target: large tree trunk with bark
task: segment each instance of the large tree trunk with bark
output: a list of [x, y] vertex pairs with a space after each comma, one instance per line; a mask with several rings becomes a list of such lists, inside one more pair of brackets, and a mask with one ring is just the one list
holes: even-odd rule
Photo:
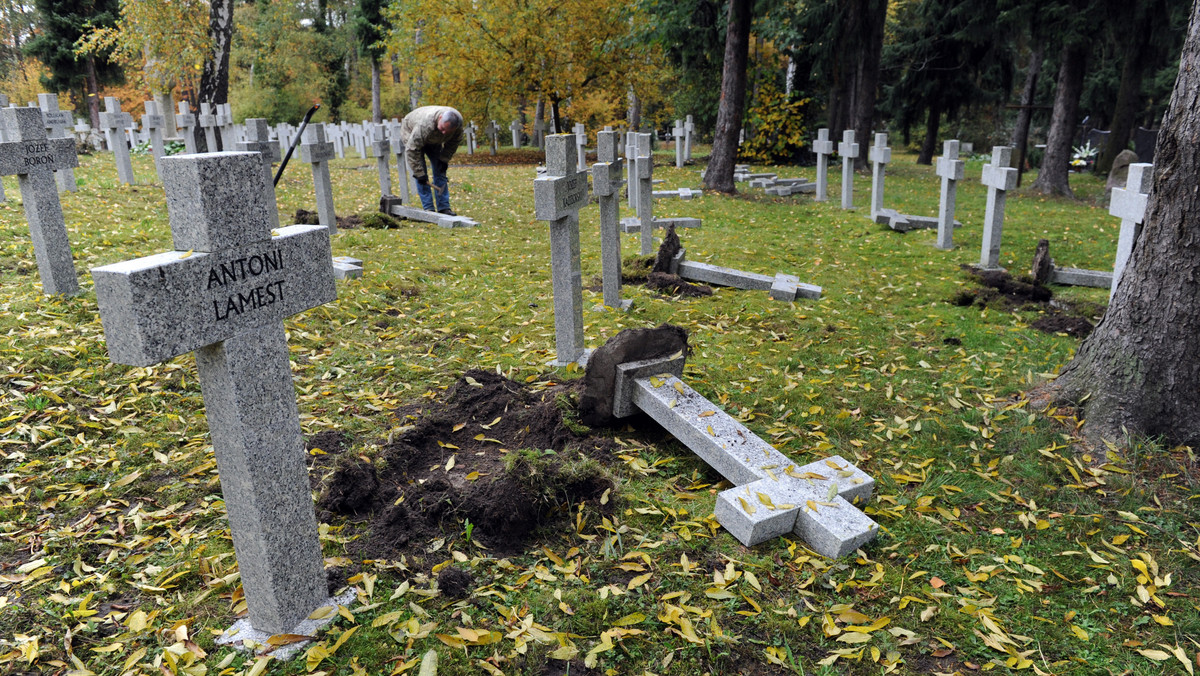
[[233, 0], [211, 0], [209, 27], [209, 32], [212, 43], [212, 51], [205, 61], [201, 77], [199, 100], [216, 104], [228, 102], [229, 72], [229, 62], [233, 25]]
[[641, 112], [641, 100], [631, 86], [628, 95], [629, 104], [628, 109], [627, 120], [630, 132], [640, 132]]
[[379, 59], [371, 58], [371, 88], [372, 110], [372, 123], [379, 124], [382, 120], [381, 95], [381, 65]]
[[933, 156], [938, 146], [938, 136], [940, 127], [941, 111], [941, 105], [935, 100], [929, 109], [926, 126], [925, 137], [918, 155], [917, 164], [931, 165]]
[[1085, 419], [1083, 431], [1088, 438], [1118, 440], [1127, 435], [1161, 436], [1168, 445], [1200, 445], [1200, 342], [1196, 338], [1200, 333], [1200, 189], [1200, 155], [1194, 151], [1200, 132], [1200, 1], [1193, 8], [1176, 83], [1157, 143], [1153, 184], [1149, 196], [1144, 228], [1105, 316], [1049, 389], [1061, 401], [1079, 404]]
[[1127, 33], [1120, 81], [1107, 143], [1095, 162], [1094, 170], [1099, 174], [1106, 175], [1111, 170], [1113, 162], [1118, 154], [1127, 147], [1132, 136], [1136, 114], [1141, 102], [1142, 80], [1146, 66], [1146, 49], [1151, 33], [1149, 22], [1146, 18], [1147, 12], [1141, 12]]
[[746, 78], [752, 5], [753, 0], [729, 0], [729, 6], [726, 41], [720, 99], [712, 149], [704, 180], [704, 187], [724, 193], [736, 193], [733, 176], [745, 99]]
[[1029, 130], [1031, 125], [1037, 82], [1039, 78], [1044, 58], [1044, 47], [1039, 43], [1032, 49], [1020, 102], [1021, 107], [1019, 111], [1011, 142], [1017, 154], [1017, 181], [1018, 187], [1025, 169]]
[[93, 129], [99, 129], [100, 97], [99, 92], [98, 79], [95, 64], [94, 56], [89, 53], [85, 60], [86, 66], [87, 101], [90, 123]]
[[1077, 111], [1083, 85], [1087, 53], [1085, 46], [1069, 44], [1062, 48], [1054, 103], [1044, 158], [1037, 178], [1030, 187], [1031, 191], [1049, 195], [1074, 196], [1069, 184], [1069, 174], [1072, 149], [1071, 145]]
[[[838, 13], [841, 31], [828, 108], [831, 134], [840, 139], [844, 129], [853, 129], [860, 144], [868, 142], [873, 122], [887, 9], [887, 0], [840, 0]], [[867, 159], [865, 151], [856, 159], [856, 168], [866, 167]]]

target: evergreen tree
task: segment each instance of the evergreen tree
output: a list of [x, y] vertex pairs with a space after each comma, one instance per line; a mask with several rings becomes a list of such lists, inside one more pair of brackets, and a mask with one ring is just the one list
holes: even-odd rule
[[25, 45], [25, 52], [43, 62], [50, 71], [50, 75], [41, 79], [42, 85], [52, 92], [70, 92], [74, 101], [87, 101], [94, 127], [99, 125], [99, 91], [101, 86], [123, 82], [123, 73], [117, 64], [109, 60], [104, 53], [76, 55], [75, 42], [92, 26], [115, 26], [119, 13], [119, 0], [36, 0], [35, 4], [41, 31]]

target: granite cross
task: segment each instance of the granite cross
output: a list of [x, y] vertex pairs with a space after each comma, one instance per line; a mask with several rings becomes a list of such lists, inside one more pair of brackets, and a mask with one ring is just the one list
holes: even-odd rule
[[693, 116], [689, 114], [686, 117], [684, 125], [685, 141], [685, 148], [684, 159], [686, 163], [691, 160], [692, 148], [695, 126], [693, 120]]
[[869, 148], [869, 159], [872, 164], [872, 189], [870, 207], [870, 217], [873, 221], [879, 213], [883, 210], [885, 170], [886, 166], [891, 161], [891, 150], [887, 145], [887, 133], [876, 133], [874, 145]]
[[1006, 198], [1006, 192], [1016, 187], [1017, 169], [1010, 167], [1012, 148], [1004, 146], [994, 146], [992, 156], [992, 163], [983, 165], [981, 183], [988, 188], [985, 212], [980, 267], [987, 269], [998, 269]]
[[586, 364], [588, 353], [584, 347], [582, 308], [582, 282], [578, 212], [588, 201], [588, 173], [573, 171], [576, 163], [574, 137], [571, 133], [547, 136], [546, 176], [534, 179], [535, 219], [549, 221], [551, 248], [551, 270], [554, 299], [556, 346], [556, 359], [551, 363], [557, 366], [565, 366], [572, 363]]
[[300, 149], [301, 160], [310, 164], [311, 168], [319, 223], [329, 228], [331, 236], [337, 233], [336, 220], [328, 162], [334, 158], [333, 144], [327, 141], [325, 135], [325, 125], [321, 123], [313, 123], [306, 126], [302, 135]]
[[834, 559], [851, 553], [878, 534], [878, 525], [851, 503], [870, 499], [875, 481], [839, 455], [800, 466], [680, 380], [686, 358], [682, 355], [618, 364], [615, 377], [613, 415], [621, 419], [639, 410], [647, 414], [735, 486], [718, 493], [714, 511], [717, 521], [746, 547], [794, 533], [820, 554]]
[[105, 97], [105, 111], [99, 115], [100, 125], [105, 131], [109, 147], [113, 151], [119, 180], [123, 183], [132, 185], [135, 181], [127, 143], [124, 130], [132, 124], [132, 116], [121, 111], [119, 101], [113, 97]]
[[1112, 192], [1109, 213], [1121, 219], [1121, 223], [1110, 291], [1110, 300], [1114, 294], [1118, 284], [1135, 245], [1140, 236], [1148, 202], [1148, 194], [1152, 184], [1153, 174], [1153, 165], [1146, 163], [1132, 163], [1129, 167], [1125, 188], [1114, 188]]
[[475, 153], [477, 128], [475, 123], [472, 121], [465, 125], [464, 132], [466, 146], [468, 155], [472, 155]]
[[[239, 151], [259, 153], [267, 194], [265, 201], [271, 209], [273, 214], [273, 227], [279, 223], [279, 218], [275, 194], [272, 163], [280, 161], [281, 154], [278, 144], [271, 141], [269, 137], [269, 128], [265, 118], [250, 118], [245, 121], [247, 141], [236, 144]], [[335, 227], [331, 226], [331, 235], [336, 233]], [[232, 137], [232, 128], [228, 136]]]
[[652, 201], [653, 197], [652, 177], [653, 163], [650, 133], [638, 133], [630, 135], [636, 138], [636, 153], [633, 163], [636, 169], [637, 191], [636, 214], [640, 224], [640, 253], [643, 257], [653, 254], [653, 241], [652, 236], [654, 225]]
[[587, 138], [585, 125], [582, 123], [576, 123], [573, 128], [575, 139], [577, 154], [577, 171], [587, 171], [586, 156], [586, 147]]
[[543, 120], [535, 119], [533, 126], [534, 141], [538, 148], [544, 150], [545, 144], [545, 124]]
[[627, 176], [626, 187], [626, 195], [629, 208], [636, 210], [638, 202], [637, 193], [639, 182], [636, 175], [637, 167], [636, 159], [637, 151], [637, 132], [629, 132], [624, 135], [624, 153]]
[[509, 128], [511, 132], [512, 147], [517, 148], [522, 147], [522, 138], [523, 124], [518, 120], [514, 119], [510, 124]]
[[[231, 109], [231, 104], [226, 103], [216, 105], [216, 123], [219, 128], [221, 138], [222, 150], [229, 150], [235, 148], [236, 141], [234, 127], [234, 122]], [[264, 142], [267, 140], [264, 134], [262, 141]]]
[[194, 133], [197, 121], [194, 114], [190, 112], [190, 104], [186, 101], [181, 101], [178, 105], [178, 111], [176, 118], [177, 127], [181, 131], [185, 145], [185, 150], [187, 154], [193, 154], [197, 152]]
[[941, 179], [938, 223], [937, 248], [946, 250], [953, 249], [953, 234], [956, 206], [957, 182], [964, 179], [965, 161], [958, 159], [960, 144], [958, 140], [948, 140], [944, 142], [943, 155], [937, 159], [936, 173]]
[[[47, 131], [47, 137], [51, 139], [66, 138], [73, 138], [71, 131], [72, 125], [72, 118], [70, 113], [59, 109], [57, 94], [51, 94], [39, 93], [38, 98], [39, 107], [42, 113], [44, 125]], [[55, 172], [56, 178], [60, 192], [65, 191], [76, 192], [78, 188], [74, 174], [73, 167], [64, 167]]]
[[161, 177], [161, 159], [166, 156], [163, 141], [162, 131], [166, 124], [165, 118], [162, 114], [157, 101], [147, 100], [144, 104], [145, 113], [142, 117], [143, 128], [149, 133], [153, 158], [158, 172]]
[[490, 147], [491, 155], [496, 155], [498, 151], [498, 140], [499, 127], [495, 120], [491, 120], [485, 129], [485, 132], [490, 141]]
[[376, 158], [378, 177], [381, 195], [391, 195], [390, 167], [389, 157], [390, 153], [390, 144], [386, 137], [384, 126], [371, 124], [371, 137], [370, 152], [372, 156]]
[[619, 226], [619, 192], [622, 182], [623, 164], [616, 151], [617, 132], [606, 130], [597, 133], [597, 153], [598, 163], [592, 166], [593, 191], [599, 199], [603, 304], [614, 309], [627, 310], [633, 305], [631, 300], [621, 298], [621, 244]]
[[213, 110], [213, 104], [206, 102], [200, 102], [201, 111], [199, 117], [199, 124], [204, 131], [207, 150], [209, 152], [216, 152], [219, 150], [217, 140], [216, 130], [217, 124], [217, 117]]
[[828, 164], [828, 158], [834, 151], [833, 143], [829, 138], [829, 128], [820, 128], [818, 132], [818, 138], [813, 143], [813, 150], [817, 157], [815, 201], [827, 201]]
[[846, 129], [843, 133], [843, 141], [838, 144], [838, 153], [842, 159], [842, 182], [841, 205], [842, 209], [853, 209], [853, 191], [854, 161], [859, 155], [859, 144], [855, 143], [855, 133], [853, 129]]
[[337, 299], [327, 229], [313, 225], [290, 225], [277, 231], [259, 156], [237, 152], [167, 157], [163, 162], [163, 181], [175, 250], [92, 269], [107, 350], [113, 362], [146, 367], [194, 351], [227, 515], [252, 628], [271, 635], [290, 631], [329, 599], [283, 322], [289, 316]]
[[684, 166], [686, 150], [685, 149], [685, 129], [683, 120], [676, 118], [672, 131], [675, 149], [675, 162], [676, 168], [681, 168]]
[[74, 138], [48, 139], [41, 112], [38, 108], [0, 108], [0, 123], [7, 141], [0, 144], [0, 175], [17, 175], [20, 191], [44, 293], [74, 295], [80, 293], [70, 245], [53, 173], [58, 170], [78, 165]]
[[401, 124], [395, 123], [390, 126], [391, 151], [396, 157], [397, 168], [399, 183], [399, 196], [403, 204], [409, 204], [410, 186], [410, 171], [405, 154], [405, 145], [400, 132]]

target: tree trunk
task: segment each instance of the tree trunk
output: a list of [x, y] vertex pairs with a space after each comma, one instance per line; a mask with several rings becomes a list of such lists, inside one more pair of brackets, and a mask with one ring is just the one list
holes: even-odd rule
[[[875, 111], [876, 95], [881, 65], [881, 58], [888, 4], [887, 0], [867, 0], [863, 4], [864, 15], [861, 19], [861, 48], [855, 64], [854, 93], [852, 111], [852, 121], [856, 134], [856, 139], [862, 139], [861, 143], [869, 143]], [[855, 162], [856, 169], [866, 168], [868, 161], [867, 152], [861, 152]]]
[[1126, 435], [1161, 436], [1166, 445], [1200, 445], [1200, 387], [1200, 344], [1195, 337], [1200, 334], [1200, 190], [1200, 156], [1195, 151], [1194, 141], [1200, 134], [1200, 1], [1193, 7], [1175, 86], [1157, 143], [1153, 183], [1148, 199], [1145, 225], [1105, 316], [1055, 382], [1047, 386], [1054, 398], [1080, 405], [1085, 418], [1083, 432], [1091, 440], [1108, 439], [1120, 442]]
[[1141, 102], [1141, 85], [1146, 63], [1145, 54], [1150, 32], [1150, 28], [1145, 20], [1137, 20], [1127, 36], [1120, 81], [1107, 143], [1095, 162], [1094, 172], [1107, 176], [1117, 155], [1128, 146], [1134, 127], [1134, 120]]
[[704, 187], [724, 193], [736, 193], [733, 175], [738, 146], [738, 140], [744, 106], [752, 4], [753, 0], [729, 0], [729, 9], [720, 101], [712, 148], [704, 179]]
[[372, 119], [373, 123], [378, 124], [382, 121], [381, 94], [381, 66], [378, 58], [371, 58], [371, 89], [372, 111]]
[[1044, 48], [1040, 43], [1035, 46], [1031, 52], [1024, 85], [1020, 102], [1021, 107], [1019, 111], [1011, 142], [1017, 153], [1017, 185], [1020, 185], [1022, 175], [1025, 169], [1029, 130], [1031, 123], [1037, 83], [1044, 58]]
[[401, 81], [401, 77], [398, 60], [398, 54], [392, 54], [390, 61], [390, 66], [391, 76], [393, 84], [399, 84]]
[[929, 108], [925, 134], [925, 138], [918, 156], [917, 164], [931, 165], [933, 156], [937, 148], [941, 114], [941, 107], [935, 98], [935, 102]]
[[628, 117], [629, 131], [634, 132], [638, 132], [640, 127], [641, 109], [641, 101], [631, 86], [628, 94], [629, 102]]
[[91, 127], [94, 129], [99, 129], [100, 98], [99, 93], [98, 80], [95, 65], [94, 57], [90, 52], [86, 59], [86, 72], [87, 102], [89, 113]]
[[1061, 63], [1057, 81], [1055, 98], [1044, 158], [1037, 178], [1030, 187], [1031, 191], [1049, 195], [1074, 196], [1068, 180], [1072, 150], [1071, 145], [1078, 105], [1082, 91], [1087, 53], [1083, 45], [1065, 45], [1061, 53]]
[[199, 100], [216, 104], [228, 102], [229, 70], [229, 61], [233, 24], [233, 0], [211, 0], [209, 27], [209, 33], [213, 48], [204, 64], [201, 79]]

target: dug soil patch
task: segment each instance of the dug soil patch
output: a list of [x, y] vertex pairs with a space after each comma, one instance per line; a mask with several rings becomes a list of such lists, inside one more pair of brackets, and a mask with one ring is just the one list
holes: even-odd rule
[[1032, 328], [1048, 333], [1063, 333], [1080, 338], [1088, 336], [1106, 308], [1097, 304], [1088, 302], [1075, 303], [1054, 298], [1051, 289], [1035, 282], [1030, 276], [1014, 277], [1007, 272], [996, 270], [983, 270], [965, 264], [960, 266], [977, 284], [976, 288], [960, 290], [949, 302], [960, 307], [974, 306], [1011, 312], [1018, 311], [1040, 312], [1045, 315], [1030, 324]]
[[574, 405], [581, 382], [521, 384], [492, 372], [471, 369], [449, 389], [443, 401], [406, 407], [398, 413], [400, 428], [375, 459], [346, 455], [339, 458], [318, 500], [318, 518], [329, 523], [339, 514], [349, 520], [347, 531], [360, 535], [349, 546], [363, 558], [399, 558], [399, 554], [423, 553], [432, 542], [464, 541], [468, 536], [499, 554], [523, 551], [528, 540], [544, 527], [569, 522], [566, 518], [582, 501], [601, 510], [600, 498], [615, 485], [603, 466], [615, 456], [616, 442], [576, 422]]

